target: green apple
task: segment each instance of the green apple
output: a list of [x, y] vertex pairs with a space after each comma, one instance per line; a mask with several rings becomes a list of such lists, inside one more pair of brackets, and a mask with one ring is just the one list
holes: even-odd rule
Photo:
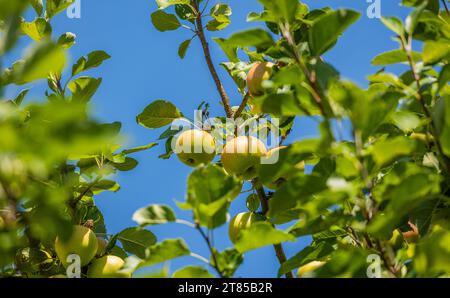
[[98, 245], [97, 251], [96, 255], [100, 256], [104, 254], [105, 252], [105, 250], [108, 245], [108, 241], [102, 237], [97, 237]]
[[227, 142], [224, 147], [221, 157], [223, 166], [227, 173], [238, 176], [244, 180], [250, 180], [256, 177], [259, 166], [261, 162], [261, 158], [267, 154], [267, 150], [263, 142], [256, 138], [251, 136], [239, 136]]
[[83, 226], [74, 226], [71, 237], [65, 242], [57, 236], [55, 243], [55, 249], [58, 257], [64, 266], [67, 266], [67, 257], [71, 254], [75, 254], [79, 256], [81, 262], [81, 266], [86, 266], [94, 257], [97, 251], [98, 247], [98, 241], [96, 236], [94, 232], [88, 228]]
[[326, 262], [320, 261], [313, 261], [301, 266], [298, 270], [298, 277], [314, 277], [314, 271], [326, 264]]
[[264, 93], [264, 89], [262, 85], [263, 81], [269, 80], [272, 74], [274, 64], [269, 62], [258, 62], [260, 63], [255, 63], [248, 73], [247, 78], [247, 84], [250, 95], [255, 96], [259, 96]]
[[208, 164], [214, 159], [215, 155], [215, 141], [213, 137], [208, 132], [200, 130], [195, 129], [193, 130], [188, 130], [183, 132], [177, 137], [174, 151], [177, 155], [180, 161], [189, 166], [195, 167], [201, 164]]
[[228, 228], [229, 236], [230, 240], [235, 244], [238, 238], [239, 232], [250, 227], [253, 223], [263, 221], [264, 219], [262, 216], [256, 213], [252, 212], [245, 212], [237, 214], [235, 217], [233, 217], [229, 224], [229, 230]]
[[87, 274], [88, 278], [131, 278], [131, 273], [119, 272], [119, 270], [123, 267], [125, 262], [119, 257], [112, 255], [107, 255], [93, 261], [88, 270]]
[[[290, 178], [299, 172], [303, 172], [305, 167], [305, 165], [304, 161], [300, 161], [302, 162], [297, 163], [292, 169], [287, 172], [276, 175], [274, 175], [273, 179], [269, 182], [265, 183], [264, 186], [271, 189], [276, 189], [279, 187]], [[276, 153], [280, 154], [280, 151], [284, 150], [288, 147], [284, 146], [280, 146], [269, 150], [266, 156], [269, 158], [274, 154]]]

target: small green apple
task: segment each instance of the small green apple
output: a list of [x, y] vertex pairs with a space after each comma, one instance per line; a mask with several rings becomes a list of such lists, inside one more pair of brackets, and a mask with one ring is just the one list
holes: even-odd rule
[[247, 76], [247, 84], [250, 95], [255, 96], [259, 96], [264, 93], [264, 89], [262, 85], [263, 82], [270, 79], [273, 71], [274, 64], [269, 62], [258, 62], [253, 65], [249, 72]]
[[183, 132], [177, 137], [174, 151], [177, 155], [180, 161], [189, 166], [195, 167], [201, 164], [208, 164], [214, 159], [215, 155], [215, 141], [213, 137], [208, 132], [200, 130], [195, 129], [193, 130], [188, 130]]
[[314, 276], [313, 272], [319, 268], [326, 264], [326, 262], [320, 261], [313, 261], [301, 266], [298, 270], [298, 277], [314, 277]]
[[[272, 181], [265, 183], [264, 186], [271, 189], [276, 189], [279, 187], [290, 178], [299, 172], [303, 172], [305, 167], [305, 165], [304, 161], [301, 161], [291, 168], [293, 169], [286, 172], [278, 175], [274, 175]], [[266, 156], [269, 158], [274, 154], [286, 149], [288, 147], [284, 146], [280, 146], [269, 150]]]
[[67, 264], [67, 257], [71, 254], [75, 254], [79, 256], [81, 261], [81, 266], [86, 266], [94, 257], [97, 251], [98, 247], [98, 241], [96, 236], [94, 232], [90, 229], [86, 227], [82, 226], [73, 226], [72, 236], [65, 242], [57, 236], [55, 243], [55, 248], [57, 255], [61, 262], [66, 268]]
[[89, 266], [87, 274], [88, 278], [130, 278], [132, 274], [124, 272], [118, 272], [123, 267], [125, 262], [119, 257], [112, 255], [107, 255], [93, 261], [91, 265]]
[[261, 162], [261, 158], [267, 154], [267, 150], [263, 142], [252, 136], [239, 136], [227, 142], [224, 147], [221, 157], [222, 157], [222, 163], [224, 168], [229, 174], [233, 174], [244, 180], [250, 180], [256, 177], [259, 166]]
[[230, 240], [235, 244], [238, 238], [239, 232], [250, 227], [253, 223], [265, 220], [262, 216], [256, 213], [252, 212], [244, 212], [238, 214], [234, 217], [232, 219], [229, 224], [229, 230], [228, 228], [229, 236]]

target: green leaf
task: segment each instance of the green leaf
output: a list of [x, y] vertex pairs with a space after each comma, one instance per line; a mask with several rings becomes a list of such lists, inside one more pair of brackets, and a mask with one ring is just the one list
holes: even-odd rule
[[132, 170], [138, 165], [138, 161], [134, 159], [129, 157], [125, 157], [124, 161], [119, 163], [120, 162], [114, 162], [112, 163], [115, 169], [119, 170], [120, 171], [128, 171]]
[[169, 206], [163, 205], [150, 205], [140, 209], [136, 211], [133, 215], [132, 219], [140, 225], [142, 226], [147, 225], [162, 224], [170, 222], [174, 222], [176, 220], [176, 216], [173, 210]]
[[281, 265], [278, 271], [278, 278], [284, 274], [302, 266], [310, 262], [315, 261], [322, 261], [326, 259], [335, 249], [329, 244], [325, 242], [320, 242], [319, 244], [305, 247], [305, 248], [294, 256], [283, 263]]
[[229, 16], [231, 16], [232, 12], [230, 6], [226, 4], [217, 4], [211, 8], [210, 12], [210, 16], [214, 18], [208, 22], [206, 27], [210, 31], [217, 31], [222, 30], [228, 26], [231, 22], [230, 18], [229, 20]]
[[208, 22], [206, 26], [207, 30], [212, 31], [219, 31], [225, 29], [231, 22], [232, 21], [228, 19], [227, 21], [218, 21], [217, 19], [213, 19]]
[[214, 276], [205, 269], [203, 267], [195, 266], [188, 266], [174, 272], [172, 276], [172, 278], [214, 278]]
[[90, 189], [94, 194], [98, 194], [104, 191], [109, 191], [116, 192], [120, 190], [120, 186], [117, 182], [110, 180], [101, 180], [93, 185]]
[[58, 14], [67, 8], [72, 4], [73, 4], [75, 0], [47, 0], [46, 3], [46, 15], [48, 18], [52, 18], [54, 16]]
[[250, 226], [251, 227], [242, 231], [235, 245], [236, 249], [241, 253], [242, 253], [262, 247], [269, 245], [278, 244], [287, 241], [295, 241], [295, 237], [283, 231], [275, 229], [270, 223], [266, 222], [257, 222]]
[[227, 40], [222, 38], [213, 38], [214, 41], [219, 45], [222, 50], [226, 55], [230, 62], [237, 63], [240, 61], [237, 55], [237, 47], [233, 45], [228, 44]]
[[43, 10], [43, 0], [30, 0], [30, 2], [33, 8], [39, 17], [40, 15], [41, 17]]
[[90, 77], [80, 77], [71, 81], [67, 86], [72, 93], [72, 100], [76, 101], [87, 102], [92, 98], [98, 89], [102, 81], [101, 77], [97, 79]]
[[369, 150], [378, 166], [381, 167], [401, 157], [410, 155], [416, 150], [417, 146], [417, 142], [407, 137], [400, 136], [398, 137], [392, 138], [385, 140], [380, 141], [371, 146]]
[[439, 90], [441, 90], [446, 86], [447, 86], [450, 81], [450, 64], [446, 64], [441, 70], [440, 74], [439, 75], [439, 81], [438, 79], [439, 85]]
[[450, 251], [449, 247], [450, 239], [450, 232], [440, 226], [436, 226], [433, 230], [431, 234], [421, 241], [416, 248], [417, 253], [415, 255], [413, 265], [420, 275], [422, 277], [436, 276], [441, 274], [445, 275], [449, 273], [450, 263]]
[[136, 119], [139, 124], [145, 127], [150, 129], [163, 127], [171, 123], [182, 116], [181, 112], [170, 102], [162, 100], [157, 100], [152, 103], [146, 107], [142, 113], [138, 115]]
[[40, 41], [45, 38], [50, 37], [52, 32], [52, 28], [50, 24], [43, 18], [37, 18], [32, 22], [25, 22], [21, 23], [20, 27], [22, 32], [27, 35], [35, 41]]
[[189, 47], [192, 41], [192, 39], [188, 39], [181, 43], [178, 50], [178, 54], [181, 59], [183, 59], [184, 58]]
[[335, 44], [339, 36], [352, 24], [361, 16], [357, 11], [340, 9], [338, 10], [328, 12], [315, 21], [309, 31], [309, 44], [313, 55], [319, 56], [326, 52], [331, 46]]
[[439, 62], [443, 59], [449, 59], [450, 57], [450, 45], [448, 41], [433, 41], [429, 40], [431, 41], [426, 41], [424, 45], [423, 55], [423, 59], [425, 64], [435, 64]]
[[31, 90], [29, 89], [24, 89], [26, 90], [22, 90], [16, 97], [13, 101], [17, 106], [20, 106], [22, 103], [25, 97], [28, 93]]
[[190, 254], [190, 251], [183, 239], [169, 239], [159, 243], [150, 247], [148, 257], [144, 261], [144, 263], [140, 266], [148, 266], [156, 264], [180, 257], [185, 256]]
[[[408, 57], [406, 53], [402, 50], [393, 50], [381, 54], [377, 56], [372, 60], [372, 64], [375, 65], [388, 65], [406, 62], [408, 62]], [[421, 53], [415, 52], [412, 53], [413, 59], [415, 61], [419, 61], [423, 58], [422, 57]]]
[[72, 70], [72, 76], [74, 76], [84, 71], [100, 66], [103, 62], [112, 57], [103, 51], [93, 51], [86, 57], [81, 57], [73, 67]]
[[226, 174], [224, 170], [216, 165], [208, 165], [208, 166], [198, 168], [190, 174], [188, 179], [187, 202], [193, 209], [195, 218], [203, 226], [210, 228], [215, 228], [225, 223], [226, 219], [228, 205], [239, 193], [242, 187], [242, 183], [235, 178]]
[[[216, 258], [218, 267], [222, 273], [226, 277], [232, 277], [236, 271], [243, 262], [244, 260], [242, 254], [237, 251], [236, 249], [232, 248], [228, 248], [221, 252], [215, 251]], [[215, 264], [214, 260], [211, 256], [211, 264]]]
[[283, 22], [291, 23], [295, 20], [297, 11], [299, 5], [299, 1], [295, 0], [280, 0], [276, 1], [266, 0], [259, 0], [259, 2], [263, 4], [266, 9], [272, 16], [276, 18], [277, 23], [285, 23]]
[[58, 45], [62, 46], [62, 48], [67, 49], [71, 48], [75, 43], [76, 37], [76, 35], [70, 32], [67, 32], [63, 34], [58, 38]]
[[403, 24], [401, 20], [395, 17], [382, 17], [381, 20], [385, 26], [395, 33], [400, 36], [403, 36], [405, 31]]
[[420, 117], [415, 113], [405, 110], [399, 110], [394, 113], [391, 117], [392, 122], [399, 128], [406, 133], [411, 132], [415, 129], [420, 125], [421, 121]]
[[436, 104], [435, 109], [435, 114], [434, 118], [437, 126], [438, 126], [438, 132], [440, 136], [439, 138], [440, 140], [445, 154], [450, 157], [450, 97], [447, 96], [440, 99], [439, 104]]
[[154, 26], [157, 30], [162, 32], [166, 31], [170, 31], [178, 29], [181, 25], [181, 24], [175, 15], [167, 13], [161, 10], [158, 10], [151, 14], [151, 19]]
[[416, 29], [418, 22], [419, 24], [419, 19], [428, 4], [428, 1], [423, 1], [423, 3], [418, 6], [406, 19], [405, 24], [405, 29], [408, 34], [413, 35], [413, 34]]
[[156, 144], [158, 143], [150, 143], [150, 144], [142, 146], [134, 147], [135, 148], [126, 149], [122, 151], [125, 154], [130, 154], [139, 152], [147, 150], [152, 148], [158, 145]]
[[25, 61], [18, 66], [15, 79], [17, 84], [23, 84], [37, 80], [46, 78], [51, 73], [60, 73], [64, 67], [66, 60], [65, 52], [58, 46], [49, 42], [43, 42], [45, 43], [40, 43], [29, 52], [25, 58]]
[[180, 4], [186, 4], [186, 5], [190, 4], [190, 0], [156, 0], [157, 4], [160, 9], [163, 9], [173, 5]]
[[151, 252], [151, 246], [156, 243], [156, 236], [152, 232], [139, 228], [127, 228], [119, 233], [117, 239], [121, 242], [124, 249], [126, 251], [129, 253], [134, 254], [140, 258], [146, 258]]
[[256, 28], [258, 29], [251, 29], [235, 33], [228, 38], [226, 42], [227, 47], [237, 48], [258, 47], [256, 48], [265, 47], [269, 47], [274, 44], [272, 37], [268, 32], [262, 29]]
[[419, 21], [419, 19], [421, 15], [427, 6], [429, 1], [425, 1], [417, 7], [406, 19], [405, 24], [405, 30], [408, 34], [412, 35], [414, 32]]

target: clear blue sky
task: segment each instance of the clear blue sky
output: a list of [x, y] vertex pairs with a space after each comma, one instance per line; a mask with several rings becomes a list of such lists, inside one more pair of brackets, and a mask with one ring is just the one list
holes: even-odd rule
[[[181, 29], [174, 32], [161, 33], [154, 29], [150, 21], [150, 14], [157, 8], [154, 0], [115, 1], [107, 0], [82, 0], [82, 19], [68, 19], [64, 13], [56, 18], [54, 23], [55, 37], [66, 30], [77, 34], [77, 43], [71, 50], [72, 62], [93, 50], [105, 50], [113, 57], [97, 70], [91, 71], [89, 75], [103, 77], [103, 83], [93, 101], [95, 115], [103, 121], [120, 121], [123, 125], [123, 133], [128, 137], [127, 146], [147, 144], [156, 140], [162, 130], [148, 130], [136, 124], [135, 117], [149, 103], [160, 98], [172, 101], [185, 114], [191, 116], [194, 110], [202, 100], [207, 100], [212, 106], [212, 115], [223, 115], [218, 96], [206, 67], [198, 41], [193, 43], [184, 60], [178, 59], [177, 50], [179, 43], [192, 36], [189, 31]], [[160, 146], [143, 153], [135, 154], [141, 164], [133, 171], [120, 174], [116, 177], [122, 188], [118, 193], [103, 194], [96, 200], [104, 215], [109, 232], [114, 233], [135, 224], [131, 219], [133, 212], [139, 208], [152, 203], [168, 204], [173, 207], [180, 218], [191, 219], [190, 214], [177, 209], [173, 200], [184, 200], [186, 188], [186, 179], [191, 170], [173, 157], [169, 160], [157, 159], [165, 147]], [[376, 19], [369, 19], [366, 15], [367, 4], [365, 0], [311, 0], [305, 1], [312, 9], [327, 6], [353, 8], [363, 13], [362, 18], [346, 32], [336, 47], [324, 57], [341, 72], [343, 77], [353, 80], [362, 86], [367, 85], [365, 77], [378, 69], [369, 64], [373, 56], [397, 46], [390, 38], [392, 34]], [[275, 277], [278, 267], [272, 246], [246, 253], [244, 264], [236, 276], [255, 277]], [[260, 11], [262, 6], [255, 0], [222, 1], [230, 4], [233, 10], [232, 25], [222, 32], [207, 33], [211, 37], [226, 37], [235, 31], [261, 26], [257, 23], [245, 23], [246, 16], [251, 11]], [[192, 251], [208, 257], [208, 252], [198, 233], [180, 225], [150, 227], [160, 240], [168, 238], [182, 237], [186, 239]], [[315, 122], [304, 118], [299, 119], [289, 141], [314, 136], [316, 132]], [[400, 1], [382, 0], [382, 15], [397, 15], [404, 18], [409, 10], [398, 5]], [[225, 226], [215, 231], [215, 241], [218, 248], [223, 249], [231, 245]], [[305, 238], [284, 246], [288, 257], [292, 256], [308, 244], [309, 239]], [[222, 70], [221, 75], [234, 105], [238, 105], [240, 99], [230, 79]], [[170, 262], [171, 271], [188, 264], [201, 264], [196, 259], [185, 257]], [[233, 202], [231, 209], [232, 214], [245, 211], [245, 197], [240, 197]], [[226, 60], [218, 47], [211, 41], [212, 54], [216, 64]], [[37, 84], [32, 96], [42, 94], [44, 84]], [[12, 96], [18, 89], [10, 88], [6, 94]], [[22, 39], [21, 44], [28, 42]]]

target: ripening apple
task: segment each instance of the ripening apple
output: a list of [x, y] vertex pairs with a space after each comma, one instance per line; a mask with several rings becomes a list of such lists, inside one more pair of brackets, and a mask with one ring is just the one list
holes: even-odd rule
[[112, 255], [107, 255], [93, 261], [89, 267], [86, 275], [90, 278], [130, 278], [132, 274], [124, 272], [118, 272], [123, 267], [125, 262], [119, 257]]
[[259, 222], [264, 220], [264, 218], [260, 215], [256, 213], [252, 212], [244, 212], [236, 215], [230, 222], [228, 231], [230, 240], [234, 243], [236, 242], [238, 238], [239, 232], [250, 227], [250, 226], [256, 222]]
[[313, 277], [313, 271], [314, 271], [323, 266], [327, 262], [319, 261], [313, 261], [301, 266], [298, 270], [298, 277]]
[[247, 84], [250, 95], [255, 96], [259, 96], [264, 93], [264, 89], [262, 85], [264, 81], [269, 80], [272, 74], [274, 64], [270, 62], [259, 62], [255, 63], [248, 73], [247, 78]]
[[98, 247], [98, 241], [96, 236], [94, 232], [90, 229], [86, 227], [82, 226], [73, 226], [73, 230], [72, 234], [68, 240], [64, 242], [64, 241], [57, 236], [55, 243], [55, 249], [58, 257], [62, 263], [66, 268], [67, 264], [67, 256], [74, 254], [80, 256], [81, 266], [86, 266], [94, 257], [97, 251]]
[[97, 237], [98, 245], [97, 251], [96, 255], [100, 256], [104, 254], [105, 252], [105, 250], [108, 245], [108, 241], [102, 237]]
[[236, 175], [244, 180], [250, 180], [256, 177], [259, 166], [261, 162], [261, 158], [267, 154], [267, 150], [263, 142], [252, 136], [239, 136], [227, 142], [224, 147], [221, 157], [223, 166], [227, 173]]
[[183, 132], [177, 137], [174, 151], [177, 155], [180, 161], [189, 166], [195, 167], [201, 164], [208, 164], [214, 159], [215, 155], [215, 141], [213, 137], [208, 132], [200, 130], [195, 129], [193, 130], [188, 130]]
[[[305, 165], [304, 161], [301, 161], [294, 166], [293, 166], [292, 170], [289, 171], [280, 175], [274, 175], [272, 181], [265, 183], [264, 186], [271, 189], [277, 189], [282, 184], [297, 173], [299, 172], [303, 172], [305, 167]], [[274, 154], [277, 153], [279, 154], [281, 150], [283, 150], [287, 148], [286, 146], [280, 146], [269, 150], [266, 156], [269, 158]]]

